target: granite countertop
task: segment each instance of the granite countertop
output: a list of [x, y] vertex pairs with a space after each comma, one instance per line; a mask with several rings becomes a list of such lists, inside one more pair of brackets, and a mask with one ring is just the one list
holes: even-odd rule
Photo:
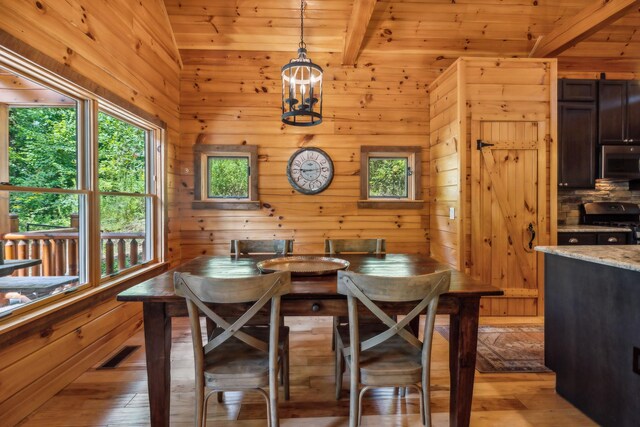
[[628, 232], [633, 231], [629, 228], [621, 227], [612, 227], [606, 226], [590, 225], [578, 224], [576, 225], [559, 225], [557, 229], [559, 233], [565, 232], [563, 233], [596, 232]]
[[640, 245], [587, 245], [583, 246], [539, 246], [534, 249], [544, 253], [567, 257], [630, 270], [640, 271]]

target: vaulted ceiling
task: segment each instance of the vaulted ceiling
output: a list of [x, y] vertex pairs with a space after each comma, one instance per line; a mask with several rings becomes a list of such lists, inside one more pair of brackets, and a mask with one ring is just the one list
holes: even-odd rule
[[[345, 44], [351, 44], [355, 59], [346, 63], [361, 68], [372, 63], [378, 66], [377, 77], [384, 79], [384, 67], [426, 68], [422, 78], [432, 79], [460, 56], [507, 56], [528, 57], [533, 50], [546, 50], [544, 44], [554, 35], [560, 35], [557, 44], [562, 45], [563, 30], [579, 32], [589, 26], [593, 27], [590, 35], [582, 40], [564, 45], [559, 57], [560, 74], [569, 72], [574, 77], [596, 78], [599, 72], [612, 73], [616, 76], [640, 79], [640, 1], [620, 0], [357, 0], [359, 8], [354, 6], [354, 0], [306, 0], [304, 35], [311, 57], [324, 65], [345, 65]], [[237, 63], [241, 54], [253, 68], [256, 60], [264, 67], [276, 69], [295, 55], [300, 35], [300, 0], [163, 0], [174, 32], [166, 35], [168, 46], [172, 35], [185, 64], [223, 64], [231, 58]], [[70, 100], [0, 69], [0, 102], [18, 104], [36, 101], [57, 104], [69, 104]], [[605, 6], [621, 12], [608, 17], [608, 21], [598, 24], [604, 18], [596, 13]]]
[[[355, 9], [353, 0], [306, 0], [304, 36], [311, 56], [315, 52], [331, 53], [341, 62], [349, 26], [361, 25], [364, 31], [358, 50], [356, 63], [362, 64], [366, 62], [421, 65], [426, 67], [443, 69], [459, 56], [529, 56], [537, 41], [562, 26], [579, 28], [585, 23], [572, 21], [582, 10], [595, 4], [624, 4], [625, 10], [596, 32], [560, 54], [560, 68], [587, 71], [621, 71], [640, 74], [640, 10], [635, 1], [618, 0], [357, 0], [361, 3], [370, 3], [372, 10], [363, 12]], [[165, 0], [176, 42], [183, 57], [206, 56], [203, 51], [287, 52], [294, 56], [300, 33], [300, 3], [296, 0]], [[589, 12], [587, 20], [596, 15]]]

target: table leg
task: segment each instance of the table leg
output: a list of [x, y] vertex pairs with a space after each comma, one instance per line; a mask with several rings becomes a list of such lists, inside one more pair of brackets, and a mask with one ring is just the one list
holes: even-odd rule
[[450, 315], [450, 423], [451, 427], [469, 427], [473, 392], [475, 367], [477, 347], [477, 339], [480, 297], [460, 298], [459, 313]]
[[167, 316], [164, 303], [157, 303], [145, 302], [143, 305], [144, 327], [148, 385], [151, 425], [155, 427], [161, 426], [169, 427], [171, 377], [170, 372], [171, 328], [171, 317]]

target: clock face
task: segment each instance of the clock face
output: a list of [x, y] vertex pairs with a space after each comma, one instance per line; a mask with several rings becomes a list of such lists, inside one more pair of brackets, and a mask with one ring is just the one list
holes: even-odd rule
[[317, 148], [302, 148], [295, 152], [289, 160], [287, 168], [287, 177], [293, 188], [302, 193], [307, 194], [316, 194], [326, 189], [329, 185], [333, 177], [333, 165], [329, 156], [323, 151]]

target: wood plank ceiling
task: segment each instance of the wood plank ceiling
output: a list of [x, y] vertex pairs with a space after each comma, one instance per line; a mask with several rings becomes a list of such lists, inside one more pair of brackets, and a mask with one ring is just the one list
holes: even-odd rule
[[[363, 64], [370, 62], [412, 66], [418, 64], [423, 67], [443, 70], [459, 56], [528, 56], [539, 37], [547, 34], [597, 0], [378, 0], [368, 23], [356, 63]], [[289, 52], [293, 57], [299, 35], [299, 2], [295, 0], [165, 0], [178, 47], [181, 51], [194, 50], [274, 52]], [[627, 15], [561, 54], [560, 70], [640, 72], [640, 11], [635, 6]], [[323, 52], [341, 54], [334, 59], [341, 62], [350, 15], [356, 11], [351, 0], [306, 0], [305, 37], [312, 59], [314, 53]]]

